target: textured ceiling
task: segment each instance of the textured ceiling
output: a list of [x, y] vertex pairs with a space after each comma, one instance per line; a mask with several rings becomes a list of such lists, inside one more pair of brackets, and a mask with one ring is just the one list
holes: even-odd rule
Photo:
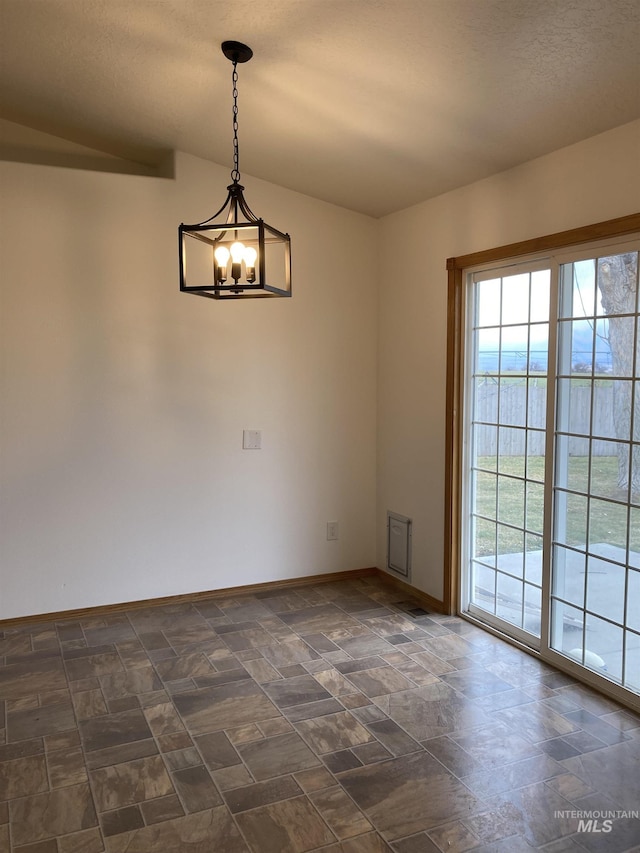
[[69, 140], [71, 153], [91, 148], [154, 169], [175, 148], [231, 167], [231, 65], [218, 49], [222, 39], [244, 40], [254, 51], [254, 60], [239, 67], [240, 171], [376, 217], [400, 209], [640, 117], [640, 5], [637, 0], [234, 0], [0, 0], [0, 116], [25, 127], [20, 134], [4, 121], [0, 127], [6, 157], [19, 158], [19, 150], [38, 149], [38, 130]]

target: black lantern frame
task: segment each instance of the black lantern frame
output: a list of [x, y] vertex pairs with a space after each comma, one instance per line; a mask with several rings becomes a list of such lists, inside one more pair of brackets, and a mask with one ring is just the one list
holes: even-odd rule
[[[180, 291], [218, 299], [258, 297], [291, 296], [291, 267], [290, 236], [269, 225], [254, 215], [244, 199], [243, 186], [235, 182], [228, 187], [228, 196], [222, 208], [208, 220], [193, 225], [180, 224], [179, 231]], [[243, 257], [239, 262], [229, 258], [225, 271], [216, 258], [216, 249], [223, 247], [230, 251], [235, 243], [242, 243], [245, 248], [253, 248], [257, 254], [253, 268]], [[273, 276], [278, 269], [281, 278], [267, 282], [267, 267]], [[227, 215], [216, 221], [225, 211]]]
[[[189, 225], [182, 223], [179, 228], [180, 291], [216, 299], [291, 297], [291, 240], [289, 235], [269, 225], [253, 213], [244, 197], [244, 188], [240, 183], [237, 129], [237, 62], [247, 62], [253, 55], [251, 49], [239, 42], [223, 42], [222, 51], [233, 63], [234, 129], [234, 168], [231, 174], [232, 182], [228, 187], [228, 195], [222, 207], [211, 217], [203, 222]], [[270, 277], [267, 281], [267, 269]]]

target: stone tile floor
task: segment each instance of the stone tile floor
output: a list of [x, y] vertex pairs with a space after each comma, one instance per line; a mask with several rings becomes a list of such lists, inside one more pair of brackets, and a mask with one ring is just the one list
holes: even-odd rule
[[[428, 614], [376, 578], [295, 587], [179, 605], [148, 607], [54, 623], [25, 625], [0, 631], [0, 853], [341, 853], [431, 853], [435, 851], [498, 853], [640, 850], [640, 801], [640, 718], [461, 619]], [[581, 825], [571, 812], [622, 811], [611, 821]]]

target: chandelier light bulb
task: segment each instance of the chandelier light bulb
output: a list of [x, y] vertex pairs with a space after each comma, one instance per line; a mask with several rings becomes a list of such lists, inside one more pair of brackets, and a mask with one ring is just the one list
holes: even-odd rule
[[219, 246], [215, 251], [214, 255], [217, 263], [219, 267], [220, 267], [225, 269], [230, 257], [230, 253], [228, 249], [224, 246]]
[[244, 259], [246, 270], [247, 282], [252, 283], [255, 279], [255, 266], [258, 254], [256, 249], [251, 246], [247, 246], [244, 251]]
[[222, 283], [226, 280], [227, 274], [227, 266], [230, 256], [230, 252], [226, 247], [221, 245], [216, 248], [214, 252], [215, 263], [215, 278], [216, 282]]
[[251, 246], [245, 247], [245, 249], [243, 258], [245, 262], [247, 268], [254, 268], [257, 257], [257, 252], [255, 248]]
[[241, 242], [235, 242], [230, 246], [230, 251], [231, 257], [234, 263], [241, 263], [245, 252], [245, 245]]
[[230, 250], [232, 262], [232, 271], [231, 276], [237, 284], [242, 274], [242, 269], [241, 265], [245, 250], [244, 244], [238, 241], [236, 241], [231, 245]]

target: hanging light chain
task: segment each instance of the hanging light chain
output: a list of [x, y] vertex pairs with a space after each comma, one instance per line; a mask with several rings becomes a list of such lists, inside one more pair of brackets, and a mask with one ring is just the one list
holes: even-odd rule
[[237, 83], [238, 79], [237, 66], [237, 62], [233, 61], [233, 68], [232, 78], [233, 86], [233, 124], [234, 138], [233, 142], [234, 150], [234, 167], [231, 173], [232, 182], [236, 183], [240, 181], [239, 160], [238, 123], [238, 94]]

